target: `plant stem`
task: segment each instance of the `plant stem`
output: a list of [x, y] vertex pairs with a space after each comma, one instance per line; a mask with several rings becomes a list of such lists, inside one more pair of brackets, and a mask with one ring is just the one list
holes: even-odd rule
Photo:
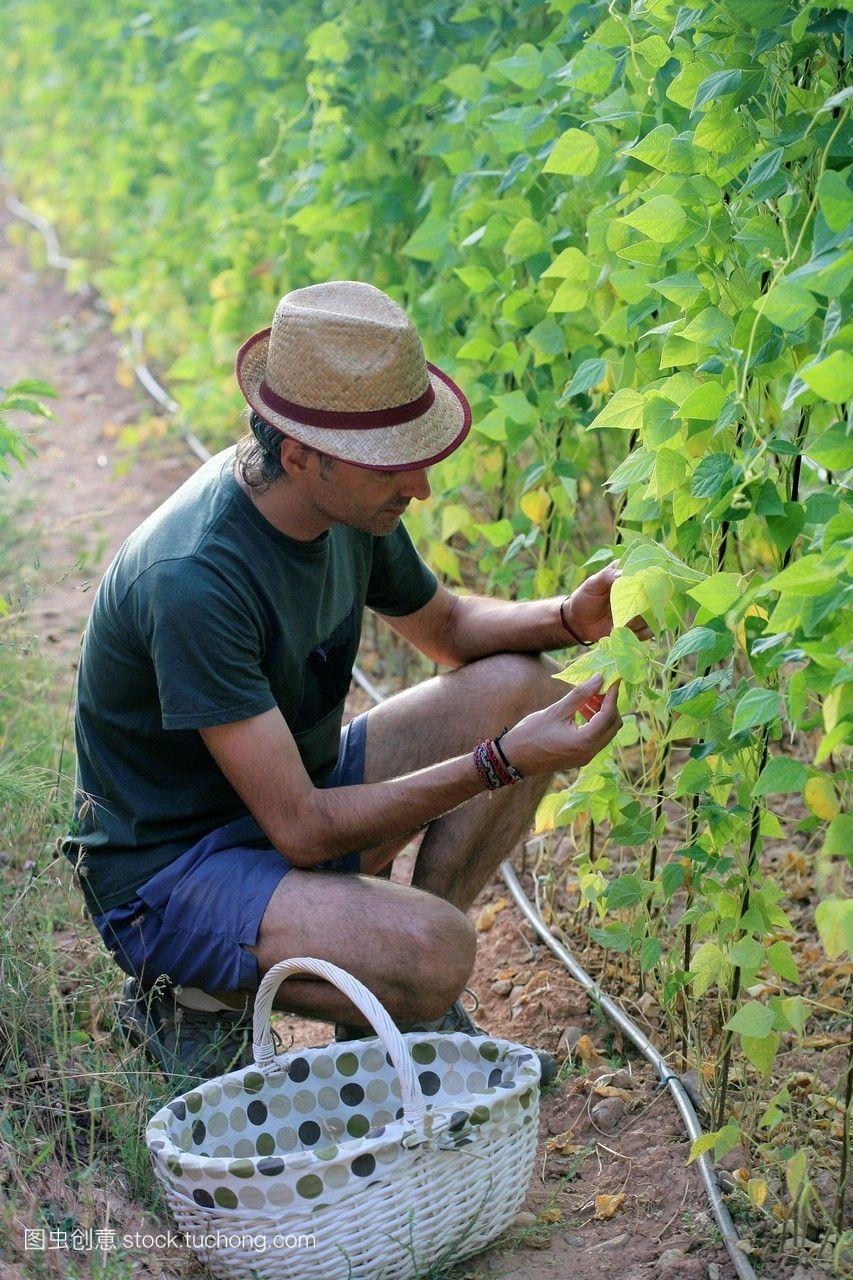
[[851, 1019], [851, 1028], [847, 1067], [840, 1167], [835, 1219], [838, 1239], [842, 1236], [850, 1146], [850, 1112], [853, 1099], [853, 1019]]
[[[750, 818], [750, 832], [746, 876], [746, 883], [741, 904], [740, 916], [741, 920], [749, 909], [751, 880], [757, 860], [761, 813], [761, 800], [757, 796], [752, 803]], [[730, 1030], [725, 1033], [722, 1057], [720, 1091], [716, 1128], [723, 1128], [733, 1038], [733, 1034]], [[760, 776], [767, 761], [769, 742], [769, 725], [765, 725], [762, 732], [760, 761], [756, 777]], [[741, 967], [735, 965], [730, 994], [730, 1004], [734, 1008], [740, 988]]]

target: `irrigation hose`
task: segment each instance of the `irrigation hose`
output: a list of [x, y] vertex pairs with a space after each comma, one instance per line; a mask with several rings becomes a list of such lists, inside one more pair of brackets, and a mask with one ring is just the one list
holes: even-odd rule
[[[501, 875], [517, 907], [542, 941], [560, 961], [568, 972], [654, 1067], [660, 1079], [659, 1088], [666, 1085], [674, 1100], [692, 1142], [703, 1133], [693, 1105], [678, 1076], [671, 1073], [664, 1057], [617, 1003], [600, 988], [569, 951], [552, 933], [527, 897], [509, 860], [500, 865]], [[708, 1155], [704, 1152], [697, 1161], [710, 1205], [728, 1253], [739, 1280], [757, 1280], [756, 1274], [741, 1248], [738, 1235], [723, 1199]], [[49, 265], [67, 271], [74, 262], [62, 256], [55, 230], [44, 218], [33, 212], [8, 192], [5, 203], [11, 212], [37, 229], [43, 236]], [[169, 416], [179, 416], [179, 406], [159, 383], [144, 362], [143, 335], [136, 326], [130, 330], [135, 353], [133, 367], [140, 384]], [[356, 665], [352, 677], [376, 705], [385, 700], [385, 696]], [[181, 437], [200, 462], [208, 461], [212, 454], [192, 432], [182, 428]], [[78, 292], [88, 297], [94, 291], [85, 284]], [[0, 166], [0, 179], [8, 185], [8, 177]]]

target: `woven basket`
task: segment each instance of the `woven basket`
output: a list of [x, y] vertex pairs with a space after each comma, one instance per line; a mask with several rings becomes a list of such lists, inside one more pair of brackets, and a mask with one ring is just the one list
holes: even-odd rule
[[[481, 1250], [509, 1225], [525, 1197], [536, 1151], [540, 1064], [532, 1050], [508, 1041], [458, 1033], [400, 1034], [384, 1008], [364, 986], [337, 966], [311, 957], [281, 961], [264, 975], [254, 1003], [254, 1065], [205, 1082], [155, 1113], [145, 1134], [157, 1177], [188, 1246], [223, 1280], [413, 1280], [437, 1263], [448, 1264]], [[273, 998], [282, 979], [308, 972], [337, 986], [368, 1019], [378, 1037], [274, 1055], [269, 1024]]]

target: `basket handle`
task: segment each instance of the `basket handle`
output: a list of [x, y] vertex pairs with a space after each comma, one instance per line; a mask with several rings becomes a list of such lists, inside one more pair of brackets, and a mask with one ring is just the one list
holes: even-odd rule
[[275, 1058], [270, 1026], [270, 1017], [275, 994], [283, 979], [301, 973], [309, 973], [326, 980], [346, 995], [372, 1026], [391, 1059], [400, 1081], [405, 1122], [419, 1126], [426, 1114], [426, 1105], [420, 1086], [415, 1065], [398, 1029], [381, 1003], [364, 985], [345, 970], [327, 961], [309, 957], [299, 957], [279, 961], [265, 973], [259, 985], [254, 1004], [253, 1033], [253, 1054], [257, 1067], [262, 1070], [271, 1066]]

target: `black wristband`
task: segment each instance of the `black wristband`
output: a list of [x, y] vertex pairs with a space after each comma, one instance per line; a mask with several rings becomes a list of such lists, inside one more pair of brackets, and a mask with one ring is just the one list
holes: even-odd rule
[[560, 602], [559, 610], [561, 622], [564, 628], [571, 638], [579, 645], [583, 647], [592, 647], [592, 642], [582, 640], [572, 629], [567, 622], [563, 611], [563, 607], [572, 597], [566, 597]]
[[508, 730], [506, 726], [501, 735], [493, 739], [494, 745], [505, 767], [514, 781], [518, 781], [523, 780], [524, 776], [508, 761], [501, 746], [500, 739]]

